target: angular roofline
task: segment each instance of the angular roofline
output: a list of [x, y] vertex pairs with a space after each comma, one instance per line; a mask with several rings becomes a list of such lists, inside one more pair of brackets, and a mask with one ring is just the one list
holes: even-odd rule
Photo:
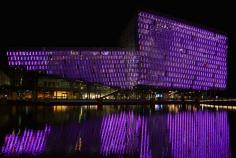
[[7, 52], [16, 51], [129, 51], [133, 52], [138, 51], [134, 48], [125, 48], [113, 47], [115, 48], [111, 47], [32, 47], [24, 48], [20, 48], [14, 47], [16, 48], [11, 48], [7, 50]]
[[178, 22], [191, 26], [196, 27], [200, 29], [204, 29], [204, 30], [219, 34], [225, 36], [228, 40], [228, 33], [225, 32], [212, 27], [207, 26], [207, 25], [196, 23], [192, 21], [187, 20], [182, 18], [178, 18], [172, 15], [167, 14], [158, 12], [156, 11], [144, 9], [138, 9], [137, 12], [137, 17], [140, 12], [142, 12], [155, 15], [157, 16], [161, 16], [161, 17], [176, 21], [177, 22]]

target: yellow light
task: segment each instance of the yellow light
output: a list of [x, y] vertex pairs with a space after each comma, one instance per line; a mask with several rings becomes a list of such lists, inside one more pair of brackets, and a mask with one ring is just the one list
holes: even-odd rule
[[68, 96], [68, 92], [64, 91], [54, 91], [54, 93], [53, 97], [55, 98], [62, 99], [66, 99]]
[[53, 112], [62, 112], [66, 111], [67, 107], [68, 106], [57, 105], [55, 106], [53, 106]]
[[96, 105], [87, 105], [85, 106], [80, 106], [84, 109], [93, 109], [97, 110], [98, 106]]

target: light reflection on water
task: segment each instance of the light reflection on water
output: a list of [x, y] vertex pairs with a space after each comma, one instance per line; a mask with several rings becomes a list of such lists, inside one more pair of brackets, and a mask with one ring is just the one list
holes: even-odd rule
[[[202, 110], [202, 106], [199, 107], [190, 105], [171, 105], [139, 106], [98, 106], [65, 106], [37, 107], [25, 106], [17, 107], [13, 106], [0, 108], [0, 117], [4, 119], [0, 125], [1, 133], [1, 154], [8, 156], [12, 156], [24, 154], [37, 156], [40, 155], [67, 155], [87, 157], [117, 157], [121, 156], [126, 157], [132, 157], [149, 158], [153, 157], [194, 158], [202, 157], [213, 158], [226, 158], [231, 157], [230, 144], [230, 135], [228, 119], [228, 111]], [[16, 129], [21, 132], [12, 133]], [[19, 124], [19, 118], [22, 120]], [[208, 108], [211, 106], [204, 106]]]
[[41, 130], [36, 130], [36, 131], [29, 129], [25, 129], [22, 134], [21, 132], [20, 134], [20, 129], [18, 133], [12, 132], [14, 133], [6, 135], [4, 139], [4, 144], [2, 147], [2, 153], [7, 156], [17, 156], [21, 154], [39, 155], [45, 151], [45, 147], [47, 140], [47, 138], [50, 132], [50, 127], [47, 127], [46, 125], [45, 129]]

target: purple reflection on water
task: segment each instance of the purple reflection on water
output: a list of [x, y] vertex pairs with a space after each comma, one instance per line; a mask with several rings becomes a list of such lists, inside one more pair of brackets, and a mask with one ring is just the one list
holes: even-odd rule
[[47, 140], [47, 136], [49, 135], [51, 128], [47, 126], [46, 126], [44, 130], [38, 130], [36, 131], [28, 129], [25, 129], [22, 135], [20, 134], [9, 134], [5, 136], [4, 144], [1, 149], [3, 154], [6, 156], [16, 156], [22, 154], [37, 155], [43, 153], [45, 149], [45, 145]]
[[202, 112], [194, 113], [185, 112], [181, 113], [173, 114], [168, 114], [169, 139], [171, 146], [172, 157], [175, 158], [189, 157], [190, 158], [197, 158], [201, 157], [208, 158], [229, 158], [230, 156], [229, 128], [228, 124], [227, 113], [225, 112]]
[[119, 114], [112, 114], [107, 116], [103, 118], [101, 130], [101, 142], [100, 153], [105, 156], [116, 155], [116, 154], [127, 155], [131, 155], [133, 154], [138, 155], [142, 158], [150, 158], [152, 157], [151, 150], [149, 145], [150, 145], [148, 126], [148, 120], [146, 117], [142, 116], [135, 116], [133, 112], [129, 112], [127, 113], [123, 112]]
[[203, 112], [191, 113], [187, 112], [163, 115], [157, 115], [150, 117], [140, 116], [136, 116], [131, 112], [127, 113], [123, 112], [119, 114], [112, 114], [103, 118], [100, 134], [101, 134], [101, 143], [100, 152], [103, 156], [122, 155], [133, 155], [131, 154], [139, 155], [140, 158], [159, 157], [171, 157], [178, 158], [183, 157], [196, 158], [200, 157], [213, 158], [230, 158], [229, 130], [227, 116], [227, 112], [221, 112], [217, 113], [211, 112]]
[[52, 154], [59, 154], [66, 155], [70, 154], [87, 155], [92, 155], [108, 157], [113, 156], [122, 156], [146, 158], [157, 157], [164, 157], [183, 158], [181, 157], [194, 158], [202, 157], [207, 158], [230, 158], [230, 152], [229, 129], [227, 112], [190, 112], [168, 113], [153, 113], [150, 115], [145, 115], [137, 114], [132, 111], [126, 112], [113, 113], [100, 117], [92, 118], [79, 122], [71, 122], [64, 124], [48, 127], [46, 126], [44, 130], [35, 131], [27, 129], [21, 134], [11, 134], [6, 136], [4, 144], [1, 150], [5, 156], [16, 156], [22, 154], [36, 155], [41, 153]]

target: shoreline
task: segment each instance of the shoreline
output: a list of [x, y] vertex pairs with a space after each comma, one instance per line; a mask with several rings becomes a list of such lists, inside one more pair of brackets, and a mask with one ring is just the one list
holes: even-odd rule
[[221, 104], [230, 105], [235, 105], [236, 103], [236, 99], [231, 99], [225, 100], [227, 99], [221, 100], [149, 100], [141, 99], [135, 100], [137, 99], [121, 100], [112, 100], [114, 99], [106, 100], [99, 99], [95, 100], [39, 100], [35, 101], [29, 100], [2, 100], [0, 103], [0, 105], [45, 105], [45, 106], [50, 105], [96, 105], [116, 105], [120, 104], [127, 105], [141, 105], [152, 104], [150, 105], [157, 104], [203, 104], [212, 104], [216, 105], [218, 104], [223, 105]]

